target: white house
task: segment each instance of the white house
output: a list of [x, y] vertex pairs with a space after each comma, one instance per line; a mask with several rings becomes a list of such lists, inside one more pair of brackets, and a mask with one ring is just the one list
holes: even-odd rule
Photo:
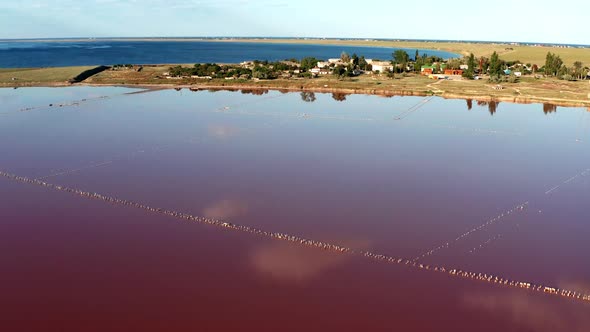
[[330, 62], [324, 61], [321, 61], [317, 62], [317, 67], [321, 68], [328, 67], [330, 64]]
[[462, 64], [461, 66], [460, 64], [460, 69], [463, 70], [468, 70], [469, 66], [464, 64]]
[[374, 71], [385, 72], [391, 72], [393, 69], [393, 67], [391, 63], [386, 61], [372, 61], [371, 63], [373, 72]]

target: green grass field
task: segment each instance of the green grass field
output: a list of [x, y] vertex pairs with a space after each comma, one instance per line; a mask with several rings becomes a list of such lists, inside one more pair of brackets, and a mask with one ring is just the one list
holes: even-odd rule
[[[76, 76], [86, 70], [94, 68], [94, 66], [80, 66], [76, 67], [67, 67], [45, 68], [20, 68], [16, 69], [10, 68], [0, 69], [0, 84], [20, 85], [60, 83], [65, 83], [70, 79]], [[13, 80], [14, 77], [17, 80]]]

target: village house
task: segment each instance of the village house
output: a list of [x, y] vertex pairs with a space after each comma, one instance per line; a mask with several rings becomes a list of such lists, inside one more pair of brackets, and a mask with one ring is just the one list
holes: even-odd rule
[[425, 75], [425, 76], [429, 75], [436, 74], [438, 70], [443, 71], [443, 73], [447, 65], [443, 64], [438, 65], [437, 63], [432, 64], [434, 65], [423, 65], [421, 68], [421, 75]]
[[459, 69], [445, 69], [444, 71], [444, 75], [455, 76], [461, 76], [463, 74], [463, 70]]
[[310, 71], [314, 76], [321, 75], [327, 75], [331, 72], [330, 71], [328, 67], [321, 68], [317, 67], [315, 67], [310, 70]]
[[330, 64], [330, 62], [326, 61], [321, 61], [317, 62], [317, 67], [321, 68], [328, 67]]
[[241, 67], [248, 69], [253, 69], [254, 67], [254, 62], [252, 61], [245, 61], [241, 63], [240, 62]]
[[374, 71], [378, 71], [381, 73], [386, 72], [390, 72], [393, 70], [393, 66], [390, 62], [386, 61], [371, 61], [372, 70]]
[[423, 65], [421, 68], [421, 75], [432, 75], [434, 73], [435, 67], [433, 66]]

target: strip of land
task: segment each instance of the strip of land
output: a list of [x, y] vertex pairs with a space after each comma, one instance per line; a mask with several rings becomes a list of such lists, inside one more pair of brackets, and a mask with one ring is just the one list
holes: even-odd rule
[[[398, 75], [394, 78], [390, 78], [385, 75], [367, 74], [349, 78], [341, 78], [331, 75], [320, 76], [316, 78], [281, 78], [270, 80], [237, 79], [177, 78], [166, 78], [166, 74], [172, 65], [143, 66], [142, 71], [132, 70], [105, 70], [75, 85], [128, 86], [154, 88], [227, 89], [302, 91], [347, 94], [372, 94], [385, 96], [404, 95], [426, 96], [433, 95], [448, 98], [472, 99], [483, 101], [499, 101], [519, 103], [546, 103], [561, 106], [577, 106], [590, 107], [590, 81], [567, 81], [549, 78], [522, 77], [518, 83], [505, 83], [499, 84], [489, 83], [486, 79], [468, 80], [459, 77], [443, 80], [433, 80], [421, 75], [413, 74]], [[69, 86], [72, 79], [82, 73], [95, 67], [73, 67], [22, 69], [0, 69], [0, 87], [61, 86]]]
[[0, 87], [38, 86], [65, 86], [70, 85], [69, 81], [86, 71], [96, 67], [97, 66], [77, 66], [73, 67], [62, 67], [40, 68], [0, 68]]

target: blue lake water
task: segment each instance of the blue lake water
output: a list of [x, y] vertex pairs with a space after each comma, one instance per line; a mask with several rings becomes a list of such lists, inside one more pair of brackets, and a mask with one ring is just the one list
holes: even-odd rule
[[[310, 56], [320, 59], [337, 58], [344, 51], [351, 54], [363, 55], [367, 58], [387, 60], [391, 59], [395, 48], [321, 45], [274, 44], [262, 43], [189, 41], [120, 41], [98, 40], [85, 42], [61, 41], [44, 42], [28, 41], [22, 42], [0, 41], [0, 68], [33, 67], [49, 67], [91, 65], [110, 65], [122, 63], [141, 64], [184, 63], [237, 63], [249, 60], [265, 60], [274, 61], [294, 58], [299, 59]], [[443, 58], [458, 57], [452, 53], [434, 50], [420, 50], [420, 54], [435, 55]], [[416, 49], [405, 49], [412, 57]]]

